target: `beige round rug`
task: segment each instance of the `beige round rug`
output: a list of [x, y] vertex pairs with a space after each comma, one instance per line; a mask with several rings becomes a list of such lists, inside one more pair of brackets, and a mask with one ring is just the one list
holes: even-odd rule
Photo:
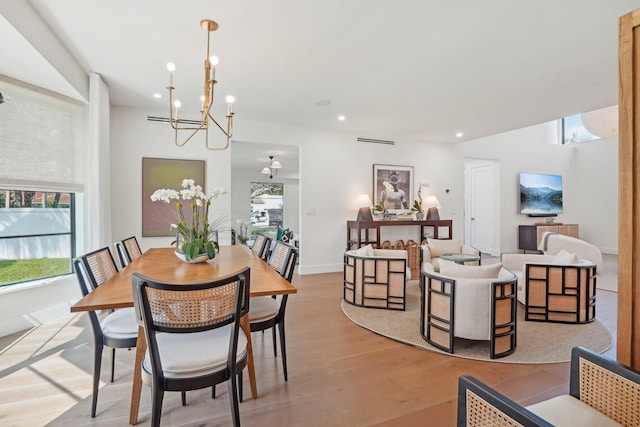
[[553, 363], [569, 361], [572, 347], [581, 346], [600, 353], [605, 351], [613, 344], [613, 337], [608, 328], [597, 319], [592, 323], [579, 325], [524, 321], [524, 308], [518, 305], [517, 335], [517, 346], [514, 353], [506, 357], [495, 359], [489, 359], [489, 342], [460, 339], [456, 338], [454, 344], [454, 355], [444, 352], [428, 344], [420, 334], [420, 296], [417, 281], [407, 285], [407, 310], [403, 312], [383, 309], [357, 307], [342, 301], [342, 309], [346, 316], [355, 323], [383, 336], [424, 349], [448, 355], [472, 359], [508, 363]]

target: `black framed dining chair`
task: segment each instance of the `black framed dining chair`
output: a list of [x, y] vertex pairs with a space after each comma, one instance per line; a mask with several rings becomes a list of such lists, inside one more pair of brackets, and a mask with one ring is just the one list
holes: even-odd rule
[[142, 255], [142, 252], [135, 236], [130, 237], [114, 243], [115, 248], [122, 268], [126, 267], [128, 264]]
[[[132, 348], [137, 346], [138, 326], [133, 308], [123, 308], [111, 312], [101, 317], [95, 311], [88, 311], [94, 339], [94, 360], [91, 417], [96, 417], [98, 392], [102, 360], [102, 352], [105, 346], [111, 348], [111, 382], [114, 382], [115, 364], [115, 348]], [[83, 298], [107, 280], [117, 274], [117, 268], [108, 246], [73, 259], [73, 264]]]
[[266, 261], [267, 261], [270, 250], [272, 239], [266, 235], [258, 233], [256, 236], [254, 243], [252, 247], [252, 251], [258, 255], [261, 258]]
[[132, 273], [134, 303], [137, 319], [144, 328], [148, 349], [142, 364], [142, 381], [152, 387], [152, 411], [151, 426], [160, 426], [163, 399], [165, 391], [181, 391], [184, 399], [184, 391], [211, 387], [227, 381], [233, 426], [240, 426], [237, 376], [247, 364], [247, 338], [240, 328], [240, 318], [249, 311], [250, 269], [246, 268], [220, 279], [179, 285], [163, 283], [136, 273]]
[[[251, 299], [249, 314], [250, 326], [251, 332], [261, 331], [272, 329], [274, 357], [277, 357], [277, 350], [276, 327], [277, 325], [279, 333], [284, 379], [288, 380], [286, 352], [285, 323], [285, 315], [288, 295], [256, 297]], [[269, 265], [288, 281], [292, 281], [298, 253], [297, 248], [280, 241], [276, 241], [273, 251], [269, 260]]]

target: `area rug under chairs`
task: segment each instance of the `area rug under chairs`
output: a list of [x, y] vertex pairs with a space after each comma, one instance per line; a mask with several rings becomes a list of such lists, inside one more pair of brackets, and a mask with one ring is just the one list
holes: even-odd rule
[[407, 287], [406, 311], [396, 311], [357, 307], [342, 301], [342, 309], [346, 316], [355, 323], [380, 335], [420, 348], [456, 357], [505, 363], [555, 363], [569, 361], [572, 347], [582, 346], [600, 353], [606, 351], [613, 344], [613, 336], [607, 327], [597, 319], [592, 323], [582, 325], [535, 322], [525, 321], [523, 308], [518, 306], [517, 341], [516, 351], [511, 355], [497, 359], [489, 359], [489, 342], [455, 339], [455, 354], [448, 354], [428, 344], [421, 336], [419, 327], [420, 317], [419, 301], [420, 293], [417, 282], [412, 282]]

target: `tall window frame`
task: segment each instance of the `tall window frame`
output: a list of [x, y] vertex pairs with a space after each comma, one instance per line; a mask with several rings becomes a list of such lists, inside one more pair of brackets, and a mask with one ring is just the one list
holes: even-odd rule
[[[8, 275], [9, 269], [3, 268], [5, 281], [0, 278], [0, 289], [13, 285], [72, 273], [72, 259], [76, 256], [80, 229], [78, 225], [78, 213], [82, 212], [82, 197], [76, 198], [84, 192], [86, 124], [88, 107], [86, 103], [4, 76], [0, 75], [0, 91], [7, 101], [0, 106], [0, 190], [5, 194], [0, 196], [0, 263], [14, 266], [22, 264], [17, 274]], [[62, 193], [68, 195], [68, 207], [59, 205]], [[57, 260], [56, 268], [50, 269], [53, 260]]]

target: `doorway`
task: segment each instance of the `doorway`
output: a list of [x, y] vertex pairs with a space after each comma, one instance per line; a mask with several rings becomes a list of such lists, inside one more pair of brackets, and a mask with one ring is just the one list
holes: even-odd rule
[[489, 160], [471, 160], [465, 161], [465, 242], [481, 252], [496, 256], [500, 256], [500, 190], [500, 174], [498, 162]]

